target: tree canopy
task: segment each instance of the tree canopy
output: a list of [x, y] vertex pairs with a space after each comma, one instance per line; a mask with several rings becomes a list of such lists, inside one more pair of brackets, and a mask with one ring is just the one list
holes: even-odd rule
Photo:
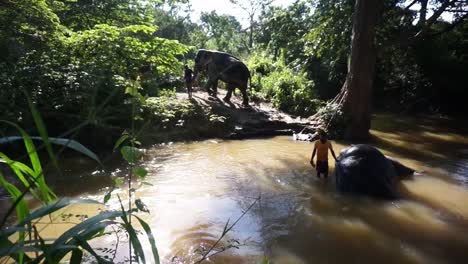
[[[95, 125], [122, 126], [122, 120], [128, 120], [126, 104], [129, 88], [135, 85], [142, 96], [158, 96], [162, 90], [180, 88], [181, 65], [191, 63], [197, 49], [204, 48], [225, 51], [247, 60], [253, 76], [254, 96], [272, 101], [277, 107], [292, 114], [306, 116], [314, 114], [326, 101], [335, 98], [345, 82], [351, 59], [351, 45], [355, 0], [333, 0], [295, 1], [292, 5], [283, 7], [271, 5], [269, 0], [231, 1], [243, 11], [249, 24], [244, 28], [237, 17], [218, 14], [214, 11], [202, 13], [198, 21], [194, 20], [189, 1], [166, 1], [110, 0], [98, 1], [21, 0], [17, 1], [3, 1], [0, 5], [0, 94], [2, 118], [18, 122], [29, 122], [24, 94], [31, 97], [48, 116], [58, 133], [83, 122]], [[468, 30], [466, 1], [456, 0], [410, 0], [383, 1], [375, 27], [376, 61], [372, 89], [372, 105], [374, 109], [398, 112], [418, 111], [457, 114], [466, 113], [466, 109], [460, 109], [466, 96], [467, 45], [466, 37]]]

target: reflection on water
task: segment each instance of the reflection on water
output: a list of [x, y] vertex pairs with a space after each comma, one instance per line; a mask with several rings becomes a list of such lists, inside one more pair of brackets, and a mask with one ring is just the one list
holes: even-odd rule
[[[190, 263], [199, 260], [201, 247], [209, 247], [217, 241], [227, 221], [233, 222], [260, 196], [260, 200], [221, 242], [215, 249], [220, 250], [232, 244], [240, 245], [239, 249], [231, 249], [211, 258], [207, 263], [254, 263], [266, 256], [276, 263], [466, 263], [468, 256], [468, 193], [467, 180], [468, 140], [465, 134], [458, 134], [447, 125], [438, 128], [434, 120], [419, 120], [418, 127], [413, 126], [404, 130], [401, 126], [412, 122], [405, 120], [393, 120], [387, 116], [377, 116], [376, 128], [372, 132], [374, 143], [386, 154], [419, 171], [417, 175], [401, 182], [400, 188], [405, 198], [399, 201], [377, 201], [369, 198], [344, 196], [336, 193], [332, 177], [329, 181], [317, 180], [309, 163], [312, 144], [303, 142], [293, 142], [289, 137], [236, 141], [221, 141], [213, 140], [157, 146], [148, 150], [144, 164], [149, 170], [147, 181], [154, 186], [143, 185], [135, 194], [145, 202], [151, 211], [146, 217], [156, 235], [157, 245], [164, 263]], [[348, 144], [334, 142], [334, 149], [338, 152]], [[122, 250], [116, 257], [123, 259], [126, 251]], [[114, 239], [109, 237], [108, 245], [112, 245]], [[99, 191], [94, 197], [101, 197]], [[334, 163], [330, 160], [332, 171]]]

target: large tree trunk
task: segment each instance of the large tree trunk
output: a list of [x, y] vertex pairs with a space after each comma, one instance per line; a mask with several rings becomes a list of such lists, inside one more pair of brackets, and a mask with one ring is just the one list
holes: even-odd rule
[[367, 138], [369, 135], [371, 116], [371, 101], [374, 72], [376, 58], [375, 41], [375, 29], [382, 1], [383, 0], [356, 0], [353, 21], [353, 25], [351, 47], [351, 56], [346, 79], [341, 91], [334, 100], [333, 102], [342, 105], [344, 111], [350, 118], [349, 122], [345, 130], [345, 138], [352, 140], [361, 140]]
[[250, 22], [249, 39], [249, 51], [252, 51], [253, 45], [253, 40], [254, 24], [254, 18], [252, 15], [250, 18]]

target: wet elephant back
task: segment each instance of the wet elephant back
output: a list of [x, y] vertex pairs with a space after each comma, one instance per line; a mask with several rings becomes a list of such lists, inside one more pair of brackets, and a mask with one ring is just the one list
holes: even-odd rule
[[395, 181], [397, 174], [393, 165], [379, 150], [367, 145], [356, 145], [345, 150], [340, 153], [339, 160], [336, 164], [335, 175], [337, 189], [342, 192], [369, 195], [374, 197], [391, 198], [396, 198], [397, 196]]

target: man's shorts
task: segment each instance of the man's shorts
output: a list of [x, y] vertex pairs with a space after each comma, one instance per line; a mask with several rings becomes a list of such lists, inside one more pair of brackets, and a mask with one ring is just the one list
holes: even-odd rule
[[317, 163], [316, 167], [317, 173], [328, 173], [328, 161], [317, 161]]

